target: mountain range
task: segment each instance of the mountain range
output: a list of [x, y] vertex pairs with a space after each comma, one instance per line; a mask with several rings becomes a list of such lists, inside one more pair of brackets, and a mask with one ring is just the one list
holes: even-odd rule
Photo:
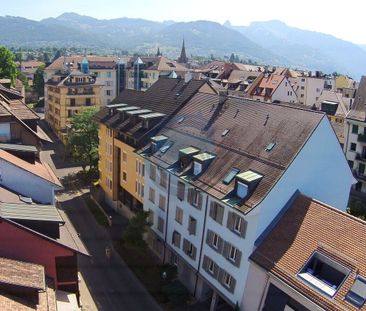
[[158, 22], [141, 19], [125, 18], [102, 20], [73, 13], [65, 13], [55, 18], [49, 18], [39, 21], [35, 21], [19, 17], [4, 16], [0, 18], [0, 28], [4, 30], [0, 34], [0, 44], [12, 47], [43, 47], [47, 46], [62, 47], [76, 47], [85, 48], [91, 52], [100, 51], [127, 50], [131, 52], [154, 54], [159, 46], [165, 56], [177, 58], [184, 37], [188, 55], [213, 56], [220, 57], [229, 56], [233, 53], [244, 59], [266, 64], [281, 66], [288, 66], [300, 69], [318, 70], [328, 73], [336, 72], [348, 74], [358, 80], [366, 68], [366, 47], [357, 45], [326, 34], [304, 30], [288, 26], [280, 21], [254, 22], [247, 26], [233, 26], [229, 21], [222, 25], [218, 23], [209, 21], [177, 22], [172, 21]]

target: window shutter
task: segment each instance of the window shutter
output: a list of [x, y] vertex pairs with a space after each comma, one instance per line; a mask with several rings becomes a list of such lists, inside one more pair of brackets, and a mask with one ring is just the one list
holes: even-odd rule
[[224, 283], [225, 270], [224, 270], [220, 268], [219, 267], [218, 277], [217, 279], [219, 283], [223, 285]]
[[231, 278], [231, 279], [229, 291], [232, 293], [234, 292], [236, 284], [236, 279], [232, 277]]
[[230, 248], [231, 248], [231, 244], [225, 241], [224, 244], [222, 255], [223, 253], [223, 255], [226, 259], [229, 258]]
[[217, 207], [217, 214], [216, 221], [221, 224], [223, 223], [223, 222], [224, 207], [223, 206], [218, 204]]
[[233, 230], [234, 222], [234, 214], [233, 212], [229, 212], [227, 222], [227, 228], [231, 230]]
[[219, 268], [217, 264], [215, 262], [214, 266], [213, 273], [214, 278], [217, 279], [218, 277], [219, 272]]
[[177, 192], [177, 196], [179, 200], [183, 201], [185, 196], [185, 184], [179, 181], [178, 180]]
[[188, 240], [184, 239], [183, 242], [183, 249], [184, 253], [186, 253], [187, 255], [189, 244]]
[[240, 231], [240, 236], [244, 238], [245, 238], [246, 234], [247, 226], [247, 222], [243, 217], [242, 219]]
[[194, 261], [196, 258], [196, 252], [197, 250], [195, 246], [192, 246], [192, 252], [191, 257]]
[[212, 244], [213, 232], [211, 230], [207, 230], [206, 239], [206, 243], [207, 245], [212, 246]]
[[240, 267], [241, 258], [242, 256], [242, 252], [238, 249], [236, 250], [235, 265], [236, 267]]
[[208, 271], [208, 268], [209, 258], [205, 255], [203, 259], [202, 266], [202, 268], [206, 271]]
[[197, 208], [200, 209], [202, 208], [202, 204], [203, 196], [201, 192], [202, 191], [198, 191], [198, 203]]
[[210, 205], [209, 216], [213, 219], [215, 219], [215, 202], [211, 201]]
[[194, 198], [194, 190], [193, 188], [189, 188], [188, 190], [188, 194], [187, 201], [192, 205]]
[[189, 219], [189, 223], [188, 230], [190, 235], [194, 235], [196, 232], [196, 220], [194, 218], [190, 217]]
[[218, 244], [217, 251], [221, 254], [223, 250], [224, 241], [220, 236], [218, 239]]

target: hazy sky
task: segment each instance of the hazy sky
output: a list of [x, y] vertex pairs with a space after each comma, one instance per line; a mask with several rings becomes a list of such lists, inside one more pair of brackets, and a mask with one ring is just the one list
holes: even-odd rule
[[191, 21], [201, 19], [215, 21], [222, 23], [229, 19], [235, 25], [247, 25], [252, 21], [259, 21], [275, 19], [282, 20], [290, 26], [327, 33], [352, 42], [366, 44], [366, 36], [365, 32], [366, 24], [365, 12], [366, 4], [363, 0], [304, 0], [300, 1], [296, 0], [220, 0], [135, 0], [20, 0], [6, 1], [2, 0], [0, 14], [25, 17], [31, 19], [38, 20], [48, 17], [55, 17], [65, 12], [73, 12], [102, 19], [106, 19], [122, 17], [138, 17], [151, 20], [161, 21], [165, 20], [184, 21]]

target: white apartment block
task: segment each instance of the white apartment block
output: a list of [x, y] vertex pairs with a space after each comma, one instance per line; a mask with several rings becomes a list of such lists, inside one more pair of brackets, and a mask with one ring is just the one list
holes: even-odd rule
[[[255, 247], [255, 242], [270, 226], [298, 191], [345, 211], [351, 186], [354, 179], [327, 117], [319, 112], [305, 111], [280, 105], [274, 105], [230, 97], [220, 103], [217, 95], [197, 93], [158, 134], [159, 139], [151, 138], [151, 143], [139, 152], [144, 156], [146, 169], [145, 182], [144, 210], [150, 211], [151, 231], [149, 244], [162, 260], [177, 265], [180, 279], [197, 298], [202, 300], [210, 297], [212, 311], [219, 304], [238, 305], [243, 310], [248, 310], [245, 305], [246, 285], [252, 281], [248, 276], [250, 263], [249, 258]], [[192, 111], [201, 111], [200, 117], [196, 119]]]

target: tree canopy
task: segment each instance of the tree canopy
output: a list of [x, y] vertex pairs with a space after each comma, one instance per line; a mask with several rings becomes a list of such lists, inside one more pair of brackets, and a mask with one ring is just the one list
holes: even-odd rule
[[39, 97], [43, 97], [44, 95], [44, 79], [43, 77], [45, 65], [42, 65], [38, 67], [34, 74], [33, 85], [34, 91], [36, 91]]
[[82, 109], [81, 108], [80, 112], [74, 115], [71, 127], [69, 131], [68, 139], [68, 143], [67, 147], [74, 161], [82, 166], [84, 172], [89, 165], [91, 170], [96, 167], [98, 163], [98, 125], [94, 118], [95, 114], [97, 111], [97, 107], [86, 107]]
[[16, 65], [14, 56], [12, 52], [5, 47], [1, 46], [0, 47], [0, 78], [7, 78], [11, 80], [11, 83], [14, 87], [17, 74], [17, 67]]
[[149, 224], [148, 220], [149, 212], [145, 211], [140, 211], [133, 217], [132, 217], [129, 224], [124, 232], [122, 236], [122, 241], [128, 245], [131, 246], [142, 247], [146, 246], [146, 242], [143, 238], [144, 233], [147, 231], [147, 227]]

